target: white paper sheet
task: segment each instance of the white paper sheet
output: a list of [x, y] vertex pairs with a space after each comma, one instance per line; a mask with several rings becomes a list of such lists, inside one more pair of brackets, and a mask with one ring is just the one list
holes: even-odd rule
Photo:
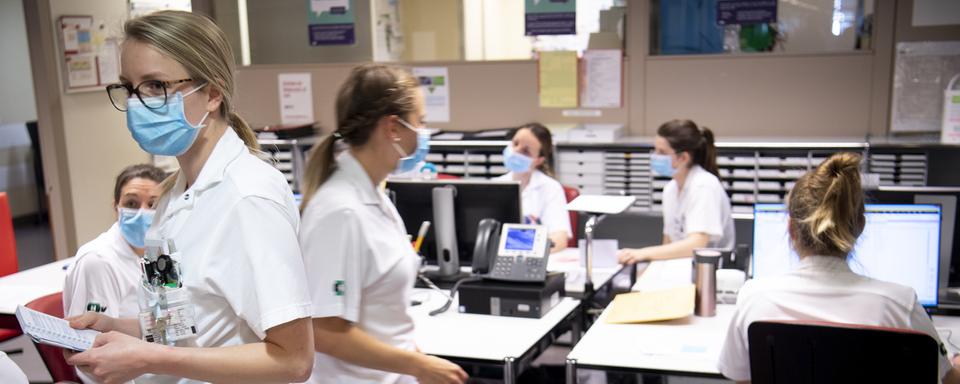
[[279, 98], [280, 106], [281, 123], [286, 125], [289, 124], [304, 124], [313, 123], [314, 121], [311, 73], [284, 73], [278, 75]]
[[414, 67], [412, 73], [420, 82], [424, 97], [426, 112], [426, 122], [450, 122], [450, 98], [449, 94], [450, 80], [447, 67]]

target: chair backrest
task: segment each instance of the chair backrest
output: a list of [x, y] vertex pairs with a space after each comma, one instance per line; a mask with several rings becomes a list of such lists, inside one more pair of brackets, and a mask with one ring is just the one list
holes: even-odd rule
[[759, 321], [751, 324], [748, 329], [748, 335], [751, 375], [751, 382], [755, 384], [792, 384], [873, 382], [924, 383], [939, 382], [938, 359], [940, 348], [935, 339], [925, 333], [909, 330], [837, 323], [789, 321]]
[[[577, 231], [578, 227], [579, 213], [575, 211], [569, 211], [570, 216], [571, 234], [568, 244], [569, 247], [578, 247], [578, 235]], [[571, 202], [580, 195], [579, 190], [573, 187], [563, 185], [565, 196], [567, 203]]]
[[12, 217], [8, 199], [6, 192], [0, 192], [0, 277], [18, 272], [18, 265]]
[[460, 179], [460, 177], [455, 175], [439, 173], [437, 175], [437, 179], [440, 180], [453, 180]]
[[[67, 364], [61, 348], [34, 343], [54, 382], [68, 381], [81, 382], [73, 366]], [[28, 303], [26, 307], [30, 308], [49, 315], [62, 318], [64, 313], [62, 297], [62, 293], [55, 293], [34, 300]]]

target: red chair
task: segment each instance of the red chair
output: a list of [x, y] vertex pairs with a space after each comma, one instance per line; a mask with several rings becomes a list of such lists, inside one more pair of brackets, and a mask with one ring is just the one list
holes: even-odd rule
[[[12, 217], [6, 192], [0, 192], [0, 277], [12, 274], [18, 272], [18, 265], [12, 219]], [[0, 342], [9, 340], [22, 334], [19, 329], [12, 329], [0, 328]]]
[[[579, 213], [571, 210], [569, 213], [570, 218], [571, 232], [572, 235], [568, 242], [568, 247], [578, 247], [578, 235], [577, 231], [578, 227]], [[563, 185], [563, 187], [567, 203], [571, 202], [580, 195], [579, 190], [573, 187]]]
[[[54, 347], [35, 343], [37, 349], [54, 382], [61, 382], [66, 381], [81, 382], [73, 366], [67, 364], [61, 348]], [[29, 308], [49, 315], [61, 318], [64, 316], [62, 293], [55, 293], [33, 300], [25, 306]]]
[[751, 324], [748, 329], [748, 346], [752, 384], [774, 383], [781, 384], [843, 383], [932, 383], [940, 381], [938, 371], [940, 348], [935, 339], [928, 334], [912, 330], [839, 323], [792, 321], [759, 321]]
[[460, 179], [460, 177], [455, 175], [446, 174], [440, 173], [437, 174], [437, 179], [440, 180], [455, 180]]
[[0, 277], [12, 274], [18, 272], [18, 265], [12, 217], [8, 199], [6, 192], [0, 192]]

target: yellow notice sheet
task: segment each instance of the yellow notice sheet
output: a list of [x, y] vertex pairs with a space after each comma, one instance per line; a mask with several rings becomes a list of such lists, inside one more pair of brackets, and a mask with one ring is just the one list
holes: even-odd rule
[[552, 51], [539, 53], [539, 90], [540, 106], [546, 108], [576, 108], [578, 104], [578, 60], [576, 51]]
[[606, 323], [635, 323], [659, 321], [677, 319], [689, 316], [694, 313], [695, 287], [692, 283], [676, 287], [653, 291], [636, 292], [617, 295], [611, 305], [610, 312], [606, 318]]

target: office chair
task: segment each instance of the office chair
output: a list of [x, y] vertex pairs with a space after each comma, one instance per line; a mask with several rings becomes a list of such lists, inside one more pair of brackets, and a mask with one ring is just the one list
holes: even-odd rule
[[[570, 218], [571, 232], [571, 237], [568, 242], [568, 247], [578, 247], [578, 235], [577, 231], [578, 227], [579, 213], [575, 211], [570, 211], [569, 214]], [[579, 196], [580, 194], [579, 190], [573, 187], [562, 185], [565, 194], [566, 202], [569, 203]]]
[[9, 204], [8, 196], [6, 192], [0, 192], [0, 277], [12, 274], [18, 272], [18, 265], [12, 216]]
[[862, 325], [822, 322], [788, 321], [759, 321], [751, 324], [748, 329], [749, 354], [752, 384], [816, 384], [867, 382], [910, 383], [939, 382], [938, 367], [938, 356], [941, 348], [931, 336], [919, 331]]
[[[13, 226], [11, 213], [6, 192], [0, 192], [0, 277], [12, 274], [18, 272], [18, 264]], [[15, 338], [23, 333], [18, 329], [0, 328], [0, 342], [6, 341]], [[15, 354], [17, 351], [6, 351], [10, 354]]]
[[[74, 368], [67, 363], [63, 355], [63, 350], [60, 348], [34, 343], [38, 351], [54, 382], [62, 382], [66, 381], [81, 382]], [[62, 292], [49, 295], [33, 300], [25, 306], [46, 314], [60, 318], [64, 316], [62, 296]]]

